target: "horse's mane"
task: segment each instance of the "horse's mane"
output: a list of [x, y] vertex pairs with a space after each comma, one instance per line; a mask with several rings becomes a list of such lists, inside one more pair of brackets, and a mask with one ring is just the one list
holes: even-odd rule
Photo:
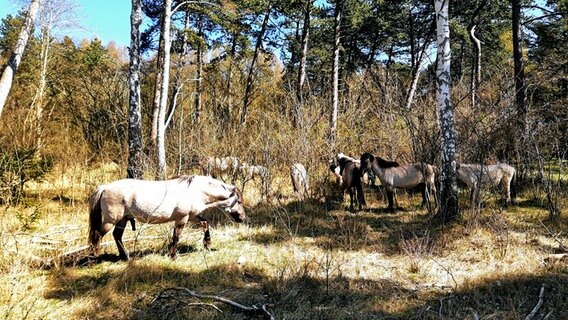
[[177, 178], [178, 182], [180, 183], [184, 183], [184, 182], [188, 184], [189, 186], [192, 182], [194, 177], [193, 175], [183, 175], [178, 177]]
[[389, 161], [384, 159], [380, 157], [376, 157], [377, 164], [382, 168], [386, 168], [399, 167], [400, 165], [398, 162], [394, 161]]

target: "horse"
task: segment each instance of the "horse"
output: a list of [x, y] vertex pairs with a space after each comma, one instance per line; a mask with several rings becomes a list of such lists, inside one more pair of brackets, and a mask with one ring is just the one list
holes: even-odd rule
[[234, 182], [238, 174], [239, 169], [241, 162], [237, 157], [231, 156], [226, 157], [207, 157], [203, 158], [200, 162], [202, 169], [202, 174], [211, 176], [214, 178], [221, 177], [222, 174], [229, 175], [231, 181]]
[[388, 211], [394, 211], [394, 194], [395, 188], [410, 189], [424, 182], [424, 187], [422, 190], [423, 198], [421, 207], [427, 205], [430, 210], [430, 194], [434, 195], [434, 203], [437, 204], [435, 178], [436, 167], [425, 163], [420, 162], [402, 165], [394, 161], [389, 161], [380, 157], [376, 157], [369, 153], [363, 153], [360, 158], [361, 162], [361, 172], [365, 172], [372, 171], [379, 179], [387, 191], [388, 207]]
[[147, 223], [158, 224], [174, 221], [175, 225], [172, 240], [169, 246], [169, 254], [174, 259], [176, 255], [176, 246], [182, 231], [188, 221], [201, 224], [204, 230], [204, 246], [209, 249], [210, 243], [209, 226], [207, 220], [201, 216], [202, 212], [210, 208], [221, 208], [237, 222], [243, 222], [246, 218], [242, 195], [239, 189], [234, 186], [208, 176], [182, 176], [171, 180], [159, 181], [149, 181], [133, 179], [118, 180], [104, 185], [100, 185], [90, 198], [89, 233], [89, 241], [92, 252], [95, 257], [99, 255], [99, 244], [103, 236], [114, 227], [113, 235], [118, 248], [120, 259], [129, 260], [122, 239], [123, 232], [128, 221], [133, 223], [134, 219]]
[[[340, 153], [336, 156], [337, 166], [334, 162], [330, 166], [330, 170], [335, 174], [341, 176], [340, 185], [342, 188], [342, 194], [345, 194], [345, 191], [348, 191], [350, 196], [350, 211], [353, 211], [354, 205], [354, 199], [356, 196], [359, 210], [361, 210], [363, 205], [366, 205], [363, 191], [361, 178], [363, 175], [361, 172], [360, 165], [351, 158]], [[337, 172], [337, 167], [339, 167], [339, 175]]]
[[239, 167], [239, 172], [243, 180], [243, 191], [247, 182], [257, 177], [261, 178], [262, 186], [262, 196], [267, 197], [269, 190], [269, 171], [266, 167], [259, 165], [250, 165], [243, 162]]
[[[371, 187], [376, 187], [375, 180], [374, 176], [371, 173], [373, 172], [363, 172], [362, 180], [362, 183], [366, 184]], [[346, 155], [342, 153], [340, 153], [336, 155], [336, 159], [341, 158], [346, 158], [344, 159], [354, 162], [360, 169], [360, 160]], [[332, 173], [335, 175], [338, 180], [340, 185], [342, 185], [342, 174], [340, 166], [336, 165], [333, 167], [336, 169], [332, 169]], [[330, 165], [334, 164], [335, 162], [334, 160], [330, 160]]]
[[500, 163], [491, 165], [467, 164], [457, 164], [457, 178], [468, 186], [471, 191], [470, 195], [471, 207], [473, 208], [480, 205], [479, 197], [481, 188], [488, 185], [491, 187], [496, 187], [501, 186], [503, 194], [502, 195], [506, 205], [512, 204], [511, 196], [511, 192], [515, 198], [514, 187], [514, 183], [516, 179], [516, 169], [508, 164]]
[[304, 166], [300, 163], [296, 163], [291, 166], [290, 171], [290, 175], [292, 183], [294, 193], [301, 198], [305, 197], [308, 193], [309, 186], [308, 179], [307, 171]]

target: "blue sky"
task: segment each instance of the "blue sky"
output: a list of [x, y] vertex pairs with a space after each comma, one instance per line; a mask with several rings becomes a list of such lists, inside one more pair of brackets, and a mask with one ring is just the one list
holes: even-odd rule
[[[78, 43], [81, 39], [85, 38], [90, 40], [96, 37], [102, 40], [104, 45], [113, 40], [118, 46], [128, 46], [130, 41], [130, 19], [131, 1], [127, 0], [69, 0], [76, 3], [78, 7], [76, 17], [76, 23], [81, 27], [65, 31], [61, 33], [69, 35]], [[30, 1], [14, 0], [0, 0], [0, 18], [4, 18], [9, 14], [15, 14]]]

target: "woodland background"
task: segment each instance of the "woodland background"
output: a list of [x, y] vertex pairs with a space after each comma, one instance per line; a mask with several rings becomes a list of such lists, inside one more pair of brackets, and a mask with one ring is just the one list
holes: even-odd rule
[[[268, 167], [271, 172], [271, 192], [267, 202], [262, 201], [254, 185], [246, 194], [252, 221], [244, 230], [228, 225], [223, 217], [215, 216], [220, 249], [198, 266], [188, 266], [203, 253], [191, 246], [176, 262], [136, 247], [141, 260], [118, 266], [105, 262], [89, 270], [64, 262], [39, 271], [42, 262], [85, 242], [86, 222], [86, 216], [88, 194], [96, 185], [125, 177], [128, 159], [129, 50], [110, 43], [105, 47], [98, 39], [71, 40], [64, 31], [73, 24], [73, 3], [65, 0], [44, 0], [0, 120], [0, 175], [3, 263], [7, 285], [2, 288], [5, 318], [44, 317], [58, 313], [64, 317], [145, 317], [136, 310], [154, 311], [158, 289], [179, 282], [219, 293], [230, 287], [229, 296], [252, 302], [264, 299], [274, 303], [277, 316], [320, 318], [475, 318], [469, 307], [484, 318], [520, 318], [529, 314], [538, 299], [541, 284], [554, 294], [539, 311], [541, 318], [566, 316], [566, 290], [556, 285], [566, 280], [566, 265], [543, 266], [539, 260], [565, 247], [567, 193], [566, 162], [568, 143], [568, 0], [532, 1], [450, 1], [452, 104], [455, 118], [457, 162], [465, 163], [506, 162], [518, 168], [518, 207], [503, 209], [491, 195], [482, 209], [468, 208], [466, 193], [460, 193], [460, 215], [451, 226], [431, 224], [430, 213], [414, 208], [412, 195], [405, 204], [411, 208], [395, 215], [384, 215], [382, 195], [367, 189], [370, 209], [356, 217], [342, 210], [327, 164], [334, 151], [358, 157], [365, 150], [402, 163], [421, 161], [439, 165], [441, 150], [436, 98], [436, 33], [433, 1], [264, 1], [172, 2], [179, 9], [171, 16], [171, 62], [164, 137], [167, 168], [162, 173], [156, 153], [155, 101], [164, 50], [160, 42], [164, 1], [142, 0], [145, 22], [141, 40], [142, 172], [146, 179], [199, 172], [190, 166], [193, 156], [237, 156], [243, 161]], [[0, 65], [7, 63], [26, 14], [4, 16], [0, 24]], [[294, 201], [288, 176], [291, 163], [304, 163], [311, 178], [310, 201]], [[524, 73], [520, 88], [515, 67], [513, 5], [520, 5], [520, 43]], [[243, 244], [262, 261], [271, 262], [270, 256], [293, 252], [269, 267], [252, 262], [234, 266]], [[164, 304], [162, 310], [190, 309], [176, 317], [217, 317], [216, 311]], [[330, 140], [331, 115], [335, 96], [338, 108], [336, 141]], [[333, 91], [334, 49], [339, 49], [337, 96]], [[50, 280], [27, 299], [23, 288], [36, 285], [46, 278]], [[408, 273], [385, 275], [384, 263]], [[58, 281], [72, 283], [73, 290], [57, 286]], [[130, 311], [121, 314], [121, 301], [127, 301]], [[154, 233], [166, 238], [170, 231], [156, 229]], [[346, 296], [351, 303], [352, 310], [340, 301]], [[488, 271], [483, 275], [473, 274], [471, 268]], [[225, 276], [228, 272], [242, 276], [237, 280]], [[373, 277], [351, 268], [358, 265]], [[60, 229], [72, 238], [58, 238]], [[53, 243], [38, 242], [43, 234]], [[333, 44], [340, 27], [339, 47]], [[334, 25], [340, 8], [340, 23]], [[62, 303], [72, 305], [60, 311]]]

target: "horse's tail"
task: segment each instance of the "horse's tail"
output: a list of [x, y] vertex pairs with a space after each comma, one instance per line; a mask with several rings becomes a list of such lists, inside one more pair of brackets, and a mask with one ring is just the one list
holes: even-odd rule
[[100, 239], [100, 232], [102, 225], [102, 210], [100, 202], [104, 187], [100, 186], [91, 196], [90, 201], [89, 227], [89, 244], [95, 247]]

